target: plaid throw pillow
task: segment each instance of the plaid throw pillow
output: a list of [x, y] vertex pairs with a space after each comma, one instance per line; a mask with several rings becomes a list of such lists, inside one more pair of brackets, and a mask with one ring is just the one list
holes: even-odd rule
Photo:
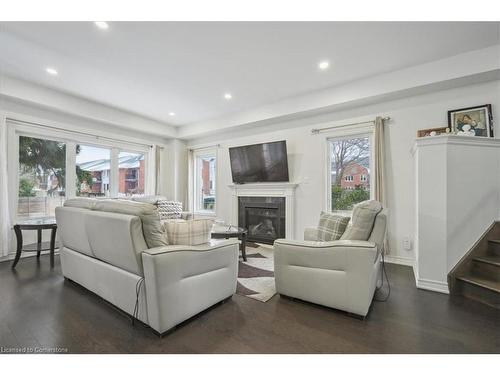
[[318, 241], [333, 241], [337, 240], [341, 237], [345, 230], [349, 222], [350, 218], [348, 217], [336, 215], [330, 213], [322, 212], [320, 218], [318, 228]]
[[161, 220], [174, 219], [180, 219], [182, 214], [182, 203], [173, 201], [161, 200], [160, 198], [156, 203]]
[[169, 245], [200, 245], [209, 242], [211, 237], [211, 231], [214, 220], [202, 219], [198, 220], [167, 220], [162, 224], [167, 234]]
[[352, 216], [352, 224], [344, 233], [341, 238], [343, 240], [359, 240], [366, 241], [370, 237], [377, 214], [382, 210], [382, 206], [380, 202], [373, 200], [368, 200], [359, 203], [354, 206]]

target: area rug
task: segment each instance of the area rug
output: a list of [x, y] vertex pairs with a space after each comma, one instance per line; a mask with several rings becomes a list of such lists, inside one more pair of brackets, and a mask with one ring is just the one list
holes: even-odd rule
[[237, 294], [245, 296], [263, 302], [265, 302], [272, 298], [276, 293], [274, 273], [273, 246], [260, 244], [256, 247], [247, 247], [247, 261], [240, 260], [239, 265], [237, 289]]

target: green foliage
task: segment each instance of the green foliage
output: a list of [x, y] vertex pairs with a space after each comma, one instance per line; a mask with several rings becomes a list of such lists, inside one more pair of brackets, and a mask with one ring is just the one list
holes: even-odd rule
[[33, 171], [38, 175], [45, 174], [51, 172], [57, 177], [58, 185], [51, 190], [50, 193], [57, 189], [59, 187], [65, 187], [65, 181], [66, 147], [65, 143], [36, 138], [21, 136], [19, 144], [19, 161], [23, 169]]
[[77, 193], [81, 193], [81, 186], [84, 181], [88, 186], [92, 187], [93, 181], [92, 173], [88, 171], [83, 170], [78, 166], [76, 167], [77, 183]]
[[35, 196], [35, 192], [33, 190], [35, 184], [29, 179], [27, 178], [20, 178], [19, 183], [19, 197], [33, 197]]
[[351, 210], [354, 205], [360, 202], [370, 199], [370, 192], [364, 189], [360, 186], [356, 186], [354, 190], [344, 190], [338, 185], [332, 185], [331, 195], [332, 209], [335, 210]]

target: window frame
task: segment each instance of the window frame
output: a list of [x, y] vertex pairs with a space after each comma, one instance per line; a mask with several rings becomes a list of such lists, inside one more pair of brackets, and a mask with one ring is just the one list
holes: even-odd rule
[[77, 131], [63, 128], [59, 129], [48, 128], [40, 123], [25, 122], [9, 116], [6, 121], [8, 142], [7, 153], [9, 198], [13, 203], [9, 205], [11, 218], [14, 222], [18, 220], [19, 160], [19, 138], [22, 136], [66, 143], [66, 174], [65, 189], [66, 199], [76, 198], [76, 144], [110, 149], [111, 164], [110, 179], [111, 190], [109, 198], [118, 198], [118, 156], [120, 151], [129, 152], [143, 153], [145, 160], [145, 195], [152, 194], [151, 189], [155, 189], [151, 177], [152, 170], [150, 165], [152, 149], [149, 145], [130, 144], [126, 141], [118, 139], [102, 139], [97, 136], [86, 135]]
[[[191, 150], [191, 154], [190, 167], [191, 171], [189, 175], [190, 194], [189, 192], [190, 200], [190, 208], [193, 213], [206, 216], [217, 216], [218, 188], [219, 177], [218, 174], [218, 158], [217, 147], [210, 147], [196, 150]], [[198, 185], [200, 179], [198, 175], [197, 160], [203, 157], [214, 157], [215, 160], [214, 165], [215, 182], [213, 190], [215, 190], [214, 198], [215, 197], [213, 210], [209, 210], [199, 209], [197, 206], [199, 196]]]
[[[324, 189], [325, 203], [325, 212], [344, 212], [342, 211], [333, 211], [331, 205], [331, 185], [332, 181], [331, 170], [331, 162], [330, 141], [338, 140], [367, 137], [370, 145], [370, 175], [373, 171], [374, 163], [374, 149], [373, 145], [374, 141], [374, 125], [361, 124], [359, 125], [354, 125], [337, 129], [333, 129], [326, 134], [324, 139], [325, 141], [325, 157], [326, 161], [325, 165], [326, 171], [325, 170], [326, 181]], [[367, 176], [370, 181], [370, 199], [373, 199], [374, 195], [374, 185], [371, 183], [372, 179]], [[353, 212], [352, 211], [344, 211], [346, 212]]]

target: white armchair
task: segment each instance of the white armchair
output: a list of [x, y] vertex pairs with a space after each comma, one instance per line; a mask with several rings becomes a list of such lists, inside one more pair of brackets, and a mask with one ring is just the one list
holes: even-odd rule
[[386, 232], [387, 215], [385, 209], [377, 215], [368, 241], [341, 240], [328, 242], [317, 242], [317, 228], [306, 228], [303, 241], [280, 239], [275, 241], [274, 246], [275, 279], [277, 292], [283, 295], [346, 311], [363, 317], [367, 315], [380, 274], [380, 259]]

